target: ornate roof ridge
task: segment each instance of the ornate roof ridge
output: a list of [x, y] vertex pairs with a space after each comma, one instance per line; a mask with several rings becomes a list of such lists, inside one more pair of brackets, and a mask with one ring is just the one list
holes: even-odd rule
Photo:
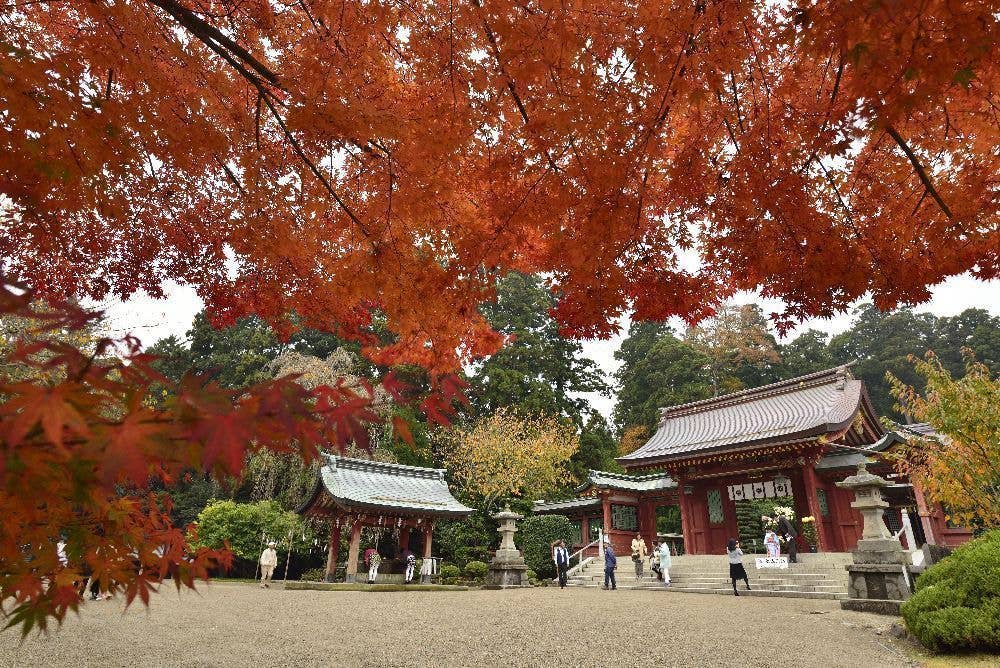
[[663, 478], [670, 478], [670, 474], [666, 472], [640, 475], [635, 475], [631, 474], [596, 470], [590, 469], [588, 473], [588, 479], [593, 479], [596, 475], [601, 477], [621, 480], [631, 482], [636, 482], [645, 481]]
[[375, 473], [381, 473], [391, 475], [444, 480], [446, 469], [439, 469], [360, 459], [343, 457], [338, 455], [325, 454], [328, 463], [333, 470], [340, 469], [354, 470]]
[[737, 404], [747, 403], [752, 401], [816, 386], [825, 385], [840, 379], [853, 380], [854, 376], [849, 372], [854, 361], [832, 368], [754, 388], [750, 388], [719, 396], [660, 409], [661, 415], [661, 424], [668, 418], [697, 413]]

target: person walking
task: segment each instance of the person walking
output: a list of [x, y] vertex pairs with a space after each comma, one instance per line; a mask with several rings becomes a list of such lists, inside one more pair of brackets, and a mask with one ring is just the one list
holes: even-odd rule
[[729, 562], [730, 577], [732, 581], [734, 595], [739, 596], [736, 586], [737, 580], [741, 579], [745, 582], [747, 591], [751, 590], [747, 573], [743, 564], [743, 552], [740, 547], [740, 543], [735, 539], [729, 539], [727, 547]]
[[640, 533], [637, 533], [635, 537], [631, 542], [631, 554], [634, 565], [636, 578], [638, 580], [642, 580], [644, 562], [647, 555], [647, 551], [645, 543]]
[[776, 528], [777, 534], [785, 540], [787, 546], [789, 563], [797, 563], [797, 552], [796, 537], [798, 535], [789, 519], [783, 513], [778, 514]]
[[609, 538], [605, 538], [604, 559], [605, 563], [604, 572], [604, 584], [603, 589], [608, 590], [610, 582], [610, 590], [616, 590], [615, 570], [617, 565], [617, 559], [613, 547]]
[[671, 583], [669, 573], [669, 569], [671, 565], [671, 555], [669, 546], [666, 539], [661, 539], [661, 543], [656, 551], [656, 555], [658, 558], [659, 570], [665, 587], [669, 587]]
[[378, 575], [378, 571], [381, 561], [381, 556], [377, 550], [373, 550], [369, 556], [369, 561], [368, 584], [374, 584]]
[[276, 550], [275, 551], [276, 544], [274, 541], [270, 541], [260, 557], [259, 562], [261, 569], [261, 573], [260, 588], [268, 588], [272, 578], [273, 572], [276, 567], [278, 562]]

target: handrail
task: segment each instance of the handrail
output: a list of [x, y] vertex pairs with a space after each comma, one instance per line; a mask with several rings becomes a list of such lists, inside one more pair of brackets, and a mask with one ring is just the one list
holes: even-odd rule
[[575, 552], [568, 557], [568, 562], [571, 563], [572, 559], [580, 554], [580, 561], [582, 562], [583, 558], [582, 553], [586, 550], [592, 547], [597, 546], [599, 547], [600, 540], [598, 539], [584, 546], [579, 550]]

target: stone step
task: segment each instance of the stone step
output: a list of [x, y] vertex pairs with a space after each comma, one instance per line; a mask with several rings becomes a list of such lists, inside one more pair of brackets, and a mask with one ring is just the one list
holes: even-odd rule
[[[755, 588], [749, 591], [741, 588], [739, 592], [741, 596], [754, 596], [838, 600], [847, 598], [847, 591], [816, 591], [794, 590], [778, 590]], [[672, 585], [668, 588], [663, 587], [662, 584], [652, 585], [626, 585], [618, 584], [618, 590], [636, 590], [701, 594], [732, 595], [732, 587], [717, 587], [709, 586], [701, 587]], [[598, 589], [603, 585], [589, 584], [576, 587], [583, 588]]]

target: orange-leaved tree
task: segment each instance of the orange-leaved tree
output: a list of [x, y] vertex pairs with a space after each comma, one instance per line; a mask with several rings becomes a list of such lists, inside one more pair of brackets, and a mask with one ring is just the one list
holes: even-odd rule
[[555, 416], [530, 416], [509, 408], [503, 408], [465, 427], [449, 430], [442, 435], [439, 447], [444, 460], [465, 495], [479, 507], [488, 512], [497, 509], [498, 505], [516, 498], [523, 499], [541, 498], [559, 490], [573, 480], [567, 464], [580, 445], [575, 426], [569, 421]]
[[[995, 0], [878, 3], [826, 0], [805, 3], [707, 0], [628, 1], [472, 0], [468, 2], [152, 0], [44, 2], [8, 0], [0, 20], [3, 75], [0, 79], [0, 251], [9, 270], [48, 294], [127, 295], [141, 288], [158, 295], [164, 278], [195, 284], [219, 322], [253, 311], [285, 329], [292, 310], [307, 324], [368, 341], [375, 357], [445, 370], [500, 345], [475, 307], [491, 296], [496, 276], [511, 269], [549, 275], [559, 297], [555, 315], [570, 334], [607, 335], [627, 309], [638, 319], [701, 318], [734, 289], [757, 289], [786, 301], [779, 325], [803, 316], [828, 315], [869, 292], [880, 307], [926, 299], [929, 285], [966, 270], [990, 278], [998, 274], [998, 19]], [[374, 311], [397, 337], [381, 350], [365, 330]]]
[[965, 377], [955, 379], [933, 353], [927, 353], [926, 359], [911, 358], [918, 373], [927, 380], [923, 395], [888, 372], [892, 395], [898, 400], [898, 409], [933, 427], [937, 435], [928, 438], [900, 428], [901, 433], [910, 434], [910, 442], [899, 462], [901, 468], [920, 482], [933, 500], [944, 504], [951, 520], [969, 526], [1000, 527], [1000, 378], [994, 377], [986, 365], [975, 360], [970, 350], [962, 350], [967, 362]]
[[[230, 563], [227, 551], [190, 550], [183, 529], [170, 524], [170, 498], [153, 492], [189, 471], [209, 472], [218, 479], [240, 476], [247, 454], [257, 451], [293, 452], [310, 462], [321, 446], [343, 448], [350, 444], [366, 445], [370, 423], [379, 419], [371, 406], [376, 389], [364, 381], [331, 384], [305, 389], [292, 375], [236, 391], [222, 388], [208, 378], [188, 376], [175, 384], [154, 370], [135, 338], [95, 340], [91, 350], [83, 351], [73, 345], [74, 333], [87, 330], [96, 316], [71, 305], [55, 303], [41, 309], [33, 304], [31, 292], [0, 282], [0, 317], [35, 323], [32, 330], [2, 341], [0, 348], [0, 509], [0, 601], [9, 626], [19, 625], [25, 633], [77, 608], [86, 578], [96, 578], [102, 590], [122, 591], [129, 603], [137, 596], [145, 603], [153, 587], [170, 574], [179, 589], [207, 576], [210, 568]], [[398, 381], [387, 375], [380, 386], [399, 402], [408, 399]], [[451, 404], [438, 395], [434, 400], [438, 416]]]

